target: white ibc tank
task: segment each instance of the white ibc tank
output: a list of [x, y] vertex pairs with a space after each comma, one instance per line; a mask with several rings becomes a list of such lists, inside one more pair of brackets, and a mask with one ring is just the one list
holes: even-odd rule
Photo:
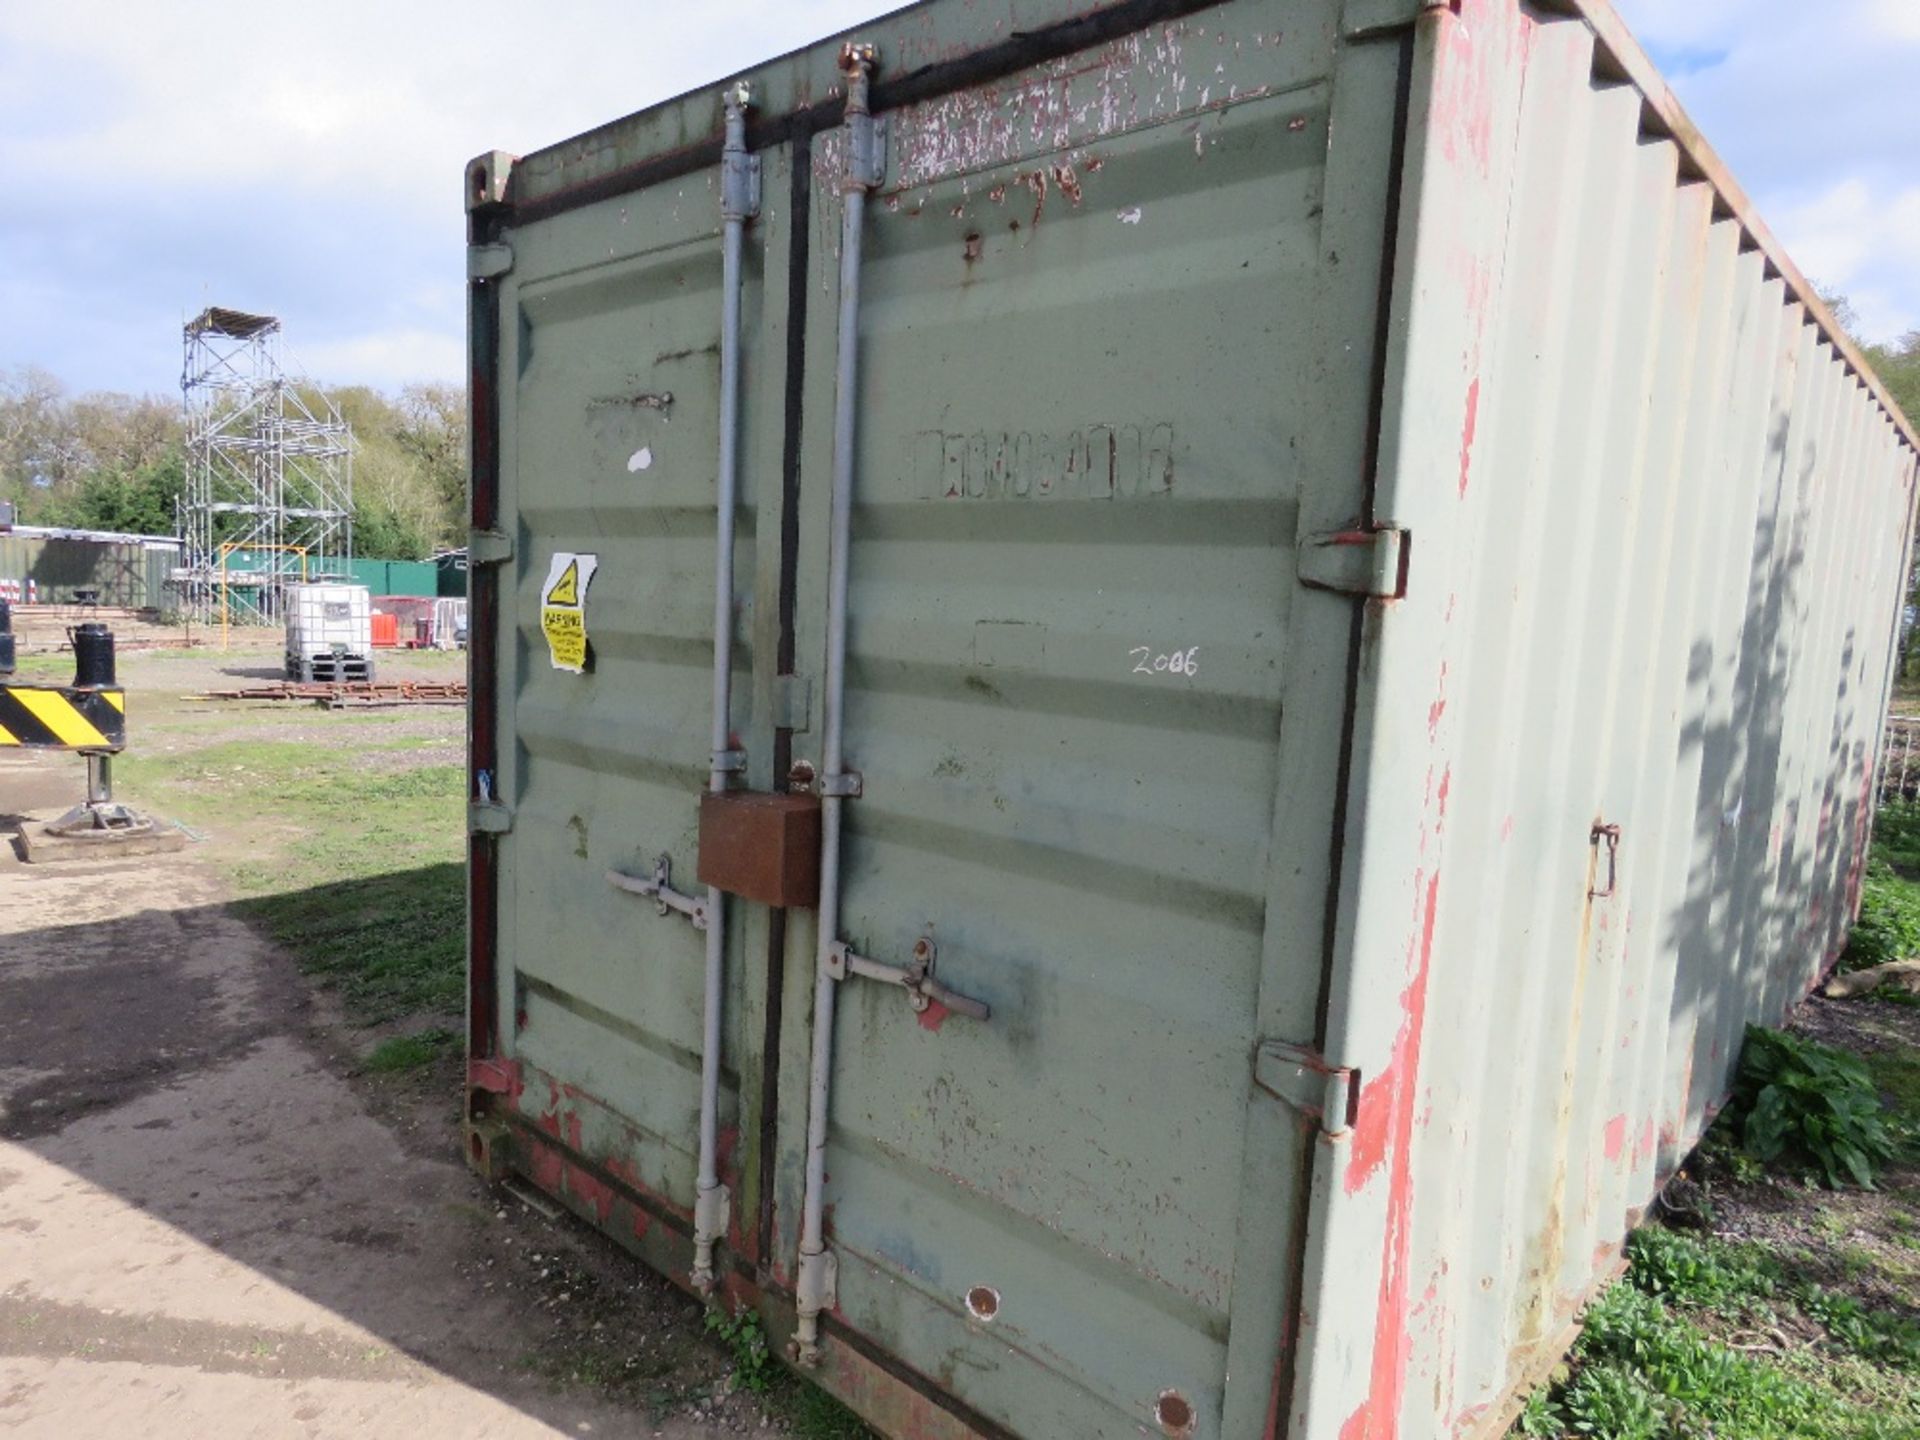
[[370, 680], [373, 676], [370, 593], [367, 586], [343, 583], [312, 583], [289, 585], [284, 592], [284, 612], [286, 620], [286, 665], [288, 676], [301, 680]]

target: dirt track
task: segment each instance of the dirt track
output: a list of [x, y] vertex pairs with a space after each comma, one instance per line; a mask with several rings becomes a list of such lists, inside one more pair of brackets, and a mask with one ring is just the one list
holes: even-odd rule
[[[171, 1437], [648, 1435], [707, 1436], [761, 1423], [737, 1404], [691, 1416], [679, 1383], [649, 1406], [638, 1391], [556, 1381], [584, 1324], [615, 1354], [656, 1356], [650, 1372], [714, 1361], [685, 1355], [687, 1320], [658, 1286], [596, 1245], [483, 1188], [457, 1164], [446, 1119], [412, 1125], [351, 1076], [331, 1020], [290, 963], [225, 911], [222, 882], [195, 853], [113, 863], [26, 866], [0, 841], [0, 1433], [69, 1439], [140, 1434]], [[72, 757], [36, 761], [0, 756], [0, 831], [11, 813], [59, 810], [75, 797]], [[453, 1096], [433, 1096], [431, 1114], [451, 1116]]]

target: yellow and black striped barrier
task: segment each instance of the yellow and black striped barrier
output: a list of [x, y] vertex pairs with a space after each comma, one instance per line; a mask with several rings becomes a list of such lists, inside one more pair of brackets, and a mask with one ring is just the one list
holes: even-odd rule
[[85, 687], [38, 686], [0, 682], [0, 750], [18, 747], [81, 751], [118, 752], [125, 748], [125, 691], [117, 687]]

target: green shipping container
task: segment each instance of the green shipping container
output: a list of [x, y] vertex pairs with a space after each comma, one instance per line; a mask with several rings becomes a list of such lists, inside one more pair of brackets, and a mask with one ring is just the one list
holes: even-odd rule
[[715, 1303], [756, 1307], [781, 1349], [891, 1436], [1377, 1440], [1496, 1434], [1729, 1084], [1743, 1023], [1780, 1017], [1842, 947], [1856, 904], [1915, 492], [1915, 435], [1601, 0], [1123, 0], [934, 0], [532, 156], [483, 155], [467, 169], [473, 414], [470, 1158], [487, 1175], [518, 1173]]
[[372, 596], [434, 597], [437, 593], [437, 573], [435, 565], [429, 561], [382, 560], [356, 557], [346, 565], [352, 582], [365, 585]]
[[172, 570], [180, 563], [180, 548], [155, 538], [24, 527], [0, 534], [0, 596], [21, 604], [30, 593], [40, 604], [74, 604], [81, 593], [92, 593], [100, 606], [171, 610], [176, 600], [167, 583]]

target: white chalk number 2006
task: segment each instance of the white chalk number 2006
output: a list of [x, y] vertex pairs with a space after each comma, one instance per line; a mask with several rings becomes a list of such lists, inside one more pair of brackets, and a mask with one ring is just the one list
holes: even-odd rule
[[1150, 645], [1130, 648], [1129, 655], [1133, 662], [1132, 673], [1181, 675], [1189, 677], [1198, 677], [1198, 646], [1157, 654]]

